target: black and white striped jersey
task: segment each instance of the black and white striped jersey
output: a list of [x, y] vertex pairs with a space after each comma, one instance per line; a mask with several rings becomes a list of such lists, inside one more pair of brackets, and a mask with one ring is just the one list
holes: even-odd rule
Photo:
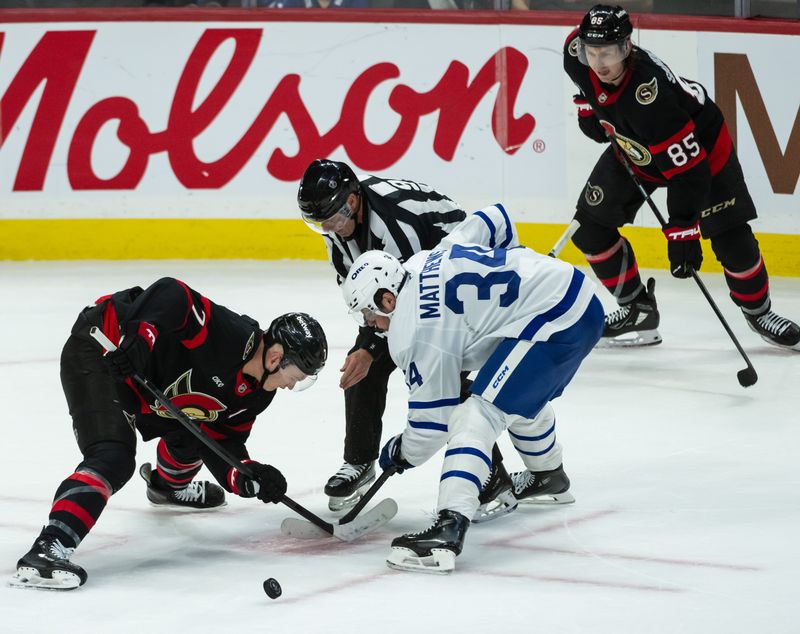
[[337, 274], [337, 281], [340, 285], [354, 260], [365, 251], [376, 249], [392, 254], [403, 262], [422, 250], [431, 250], [465, 218], [466, 214], [454, 201], [425, 184], [407, 180], [381, 178], [369, 175], [359, 175], [362, 204], [366, 203], [361, 222], [348, 240], [333, 233], [324, 234], [328, 257]]

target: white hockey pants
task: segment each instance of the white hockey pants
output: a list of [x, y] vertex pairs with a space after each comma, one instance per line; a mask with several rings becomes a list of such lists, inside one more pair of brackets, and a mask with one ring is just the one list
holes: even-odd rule
[[528, 469], [538, 471], [554, 469], [560, 465], [562, 460], [562, 448], [555, 440], [555, 418], [552, 407], [549, 402], [533, 420], [514, 415], [506, 414], [484, 399], [473, 395], [455, 408], [449, 422], [449, 433], [440, 482], [437, 510], [447, 509], [456, 511], [471, 519], [478, 507], [478, 496], [491, 471], [492, 446], [504, 429], [508, 428], [514, 445]]

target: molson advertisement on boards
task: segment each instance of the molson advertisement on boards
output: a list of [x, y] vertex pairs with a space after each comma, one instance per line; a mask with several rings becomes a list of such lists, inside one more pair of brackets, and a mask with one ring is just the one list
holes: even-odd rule
[[[192, 21], [189, 9], [185, 21], [159, 22], [155, 11], [147, 21], [76, 21], [31, 22], [36, 12], [20, 12], [26, 19], [0, 24], [0, 224], [15, 246], [3, 246], [0, 256], [5, 259], [108, 257], [175, 257], [324, 257], [324, 248], [300, 223], [295, 200], [297, 184], [309, 162], [322, 156], [349, 162], [357, 172], [426, 182], [456, 199], [467, 211], [502, 201], [521, 225], [542, 225], [546, 241], [559, 233], [572, 217], [575, 201], [603, 147], [580, 134], [572, 101], [575, 89], [562, 70], [562, 45], [580, 16], [563, 13], [540, 25], [534, 15], [502, 24], [503, 17], [447, 22], [402, 21], [368, 22], [366, 12], [356, 21], [317, 21], [302, 12], [303, 21], [269, 21], [272, 12], [253, 12], [251, 18], [209, 21]], [[771, 59], [800, 59], [800, 37], [775, 33], [699, 32], [636, 28], [633, 40], [662, 58], [677, 74], [703, 83], [725, 112], [760, 217], [754, 227], [788, 248], [800, 230], [800, 84], [785, 84]], [[157, 228], [172, 240], [191, 234], [195, 240], [212, 240], [215, 248], [201, 255], [185, 249], [161, 256], [122, 235]], [[252, 232], [266, 230], [279, 239], [255, 252], [250, 246]], [[657, 226], [645, 209], [636, 220], [643, 229]]]

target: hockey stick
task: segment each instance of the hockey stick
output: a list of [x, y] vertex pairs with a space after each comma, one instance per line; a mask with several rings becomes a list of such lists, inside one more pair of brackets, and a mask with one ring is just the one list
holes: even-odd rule
[[[697, 273], [693, 268], [689, 267], [690, 274], [703, 294], [748, 367], [737, 372], [737, 378], [741, 386], [746, 387], [751, 386], [757, 382], [758, 376], [754, 367], [724, 317]], [[641, 183], [624, 152], [620, 151], [615, 153], [624, 166], [635, 185], [648, 204], [663, 229], [667, 223], [650, 196]], [[616, 151], [618, 145], [613, 134], [606, 132], [607, 136], [613, 147]]]
[[548, 256], [555, 258], [558, 256], [568, 242], [579, 228], [580, 224], [577, 219], [573, 219], [564, 232], [549, 252]]
[[349, 523], [355, 519], [355, 518], [388, 479], [397, 472], [397, 467], [388, 467], [364, 494], [355, 506], [338, 521], [340, 525]]
[[[356, 505], [333, 526], [341, 530], [347, 530], [350, 526], [366, 522], [371, 530], [373, 523], [376, 528], [386, 522], [376, 523], [368, 518], [376, 514], [381, 507], [394, 502], [391, 498], [386, 498], [374, 508], [357, 518], [359, 513], [386, 481], [391, 476], [398, 472], [395, 467], [390, 467], [383, 472], [362, 497]], [[287, 518], [282, 522], [281, 529], [283, 534], [301, 539], [310, 539], [328, 536], [315, 525], [295, 518]], [[397, 508], [395, 503], [392, 516], [396, 513]], [[362, 533], [367, 531], [362, 529]], [[360, 521], [355, 522], [356, 518]]]
[[[192, 423], [192, 419], [169, 400], [160, 389], [138, 373], [134, 373], [131, 378], [150, 393], [185, 429], [191, 433], [203, 444], [229, 465], [257, 482], [258, 477], [254, 470], [246, 463], [242, 462], [222, 446], [215, 440], [204, 434], [198, 426]], [[373, 518], [369, 518], [368, 527], [363, 530], [358, 530], [362, 526], [354, 526], [349, 529], [340, 530], [338, 525], [334, 525], [324, 520], [284, 494], [279, 501], [325, 532], [345, 541], [350, 541], [372, 528]], [[99, 328], [92, 326], [89, 333], [107, 352], [115, 350], [116, 346], [111, 342]], [[381, 510], [383, 515], [389, 512], [390, 505], [385, 505]], [[394, 511], [385, 521], [392, 518], [396, 510], [396, 505], [392, 499]]]

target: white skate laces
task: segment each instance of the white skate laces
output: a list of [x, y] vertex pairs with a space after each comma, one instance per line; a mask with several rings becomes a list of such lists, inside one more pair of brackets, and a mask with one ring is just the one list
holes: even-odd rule
[[536, 476], [530, 470], [525, 470], [511, 475], [514, 485], [514, 492], [516, 496], [518, 496], [536, 481]]
[[771, 334], [777, 336], [782, 336], [790, 328], [793, 323], [788, 319], [782, 317], [771, 311], [769, 311], [759, 316], [755, 319], [760, 327]]
[[176, 490], [172, 493], [176, 499], [182, 502], [205, 502], [205, 483], [201, 481], [192, 481], [185, 489]]
[[606, 325], [611, 326], [624, 322], [627, 318], [630, 312], [630, 305], [626, 305], [619, 308], [610, 314], [606, 315], [605, 320]]
[[52, 558], [62, 560], [68, 561], [74, 552], [75, 548], [66, 547], [57, 539], [53, 539], [48, 545], [46, 551]]
[[359, 477], [366, 469], [368, 465], [367, 464], [355, 465], [345, 462], [339, 469], [333, 477], [339, 477], [346, 480], [353, 480]]

